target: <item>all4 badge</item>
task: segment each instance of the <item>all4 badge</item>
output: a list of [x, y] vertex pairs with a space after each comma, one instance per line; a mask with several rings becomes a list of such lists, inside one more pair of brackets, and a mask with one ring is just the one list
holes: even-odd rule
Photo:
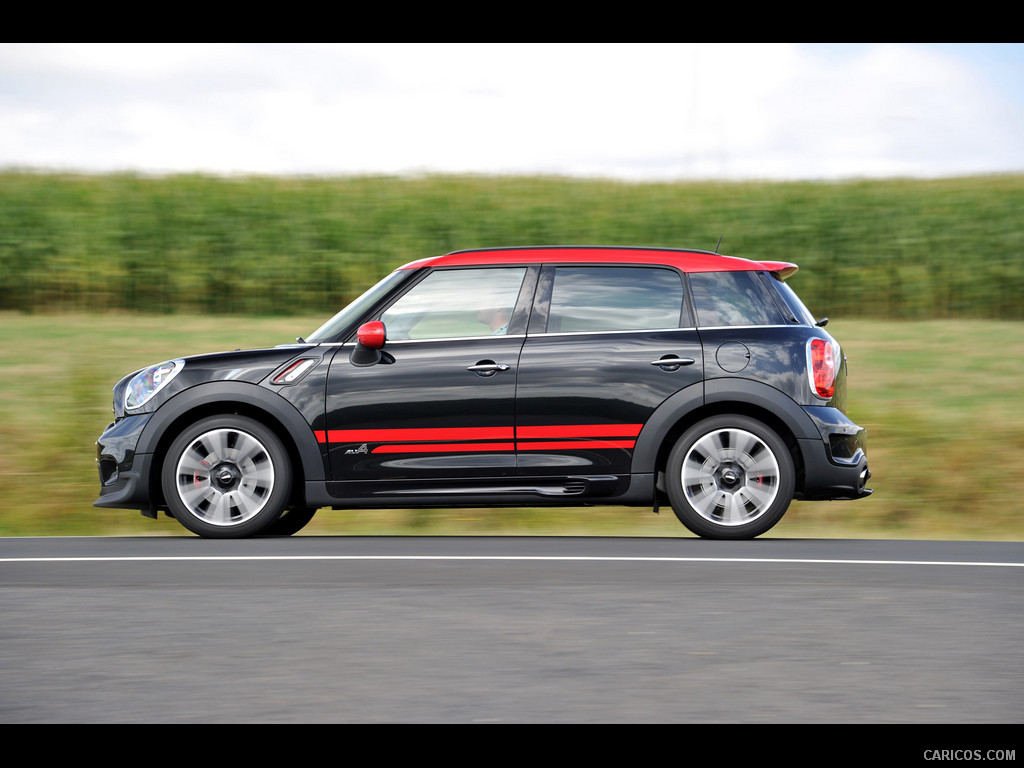
[[354, 454], [368, 454], [368, 448], [366, 442], [355, 449], [349, 449], [345, 451], [345, 455]]

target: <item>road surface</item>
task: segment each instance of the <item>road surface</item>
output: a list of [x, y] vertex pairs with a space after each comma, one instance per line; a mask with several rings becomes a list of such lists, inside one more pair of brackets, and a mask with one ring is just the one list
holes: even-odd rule
[[186, 537], [0, 539], [0, 723], [1021, 723], [1024, 714], [1024, 544], [989, 542], [766, 540], [717, 542], [689, 538], [379, 537], [308, 536], [223, 542]]

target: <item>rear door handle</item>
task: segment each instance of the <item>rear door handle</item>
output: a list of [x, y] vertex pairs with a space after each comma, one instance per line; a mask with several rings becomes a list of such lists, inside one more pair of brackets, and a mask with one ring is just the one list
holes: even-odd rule
[[692, 365], [697, 361], [693, 358], [682, 358], [672, 355], [667, 355], [658, 360], [651, 361], [650, 365], [659, 367], [667, 371], [674, 371], [679, 369], [679, 367]]

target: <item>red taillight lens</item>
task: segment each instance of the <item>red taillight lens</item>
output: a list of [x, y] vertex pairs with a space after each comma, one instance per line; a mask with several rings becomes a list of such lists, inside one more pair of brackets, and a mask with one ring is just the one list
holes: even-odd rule
[[808, 352], [809, 372], [812, 388], [817, 396], [826, 399], [832, 398], [835, 390], [835, 380], [837, 371], [834, 348], [830, 341], [824, 339], [816, 338], [809, 341]]

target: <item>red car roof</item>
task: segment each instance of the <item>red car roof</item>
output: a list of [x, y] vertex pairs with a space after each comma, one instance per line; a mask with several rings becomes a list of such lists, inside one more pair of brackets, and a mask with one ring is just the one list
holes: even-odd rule
[[684, 272], [707, 272], [765, 270], [779, 274], [780, 278], [785, 279], [797, 271], [796, 264], [773, 261], [753, 261], [707, 252], [665, 248], [565, 246], [495, 248], [459, 251], [440, 256], [427, 258], [408, 263], [398, 269], [414, 269], [426, 267], [465, 266], [504, 264], [522, 264], [546, 262], [572, 263], [657, 264], [676, 267]]

